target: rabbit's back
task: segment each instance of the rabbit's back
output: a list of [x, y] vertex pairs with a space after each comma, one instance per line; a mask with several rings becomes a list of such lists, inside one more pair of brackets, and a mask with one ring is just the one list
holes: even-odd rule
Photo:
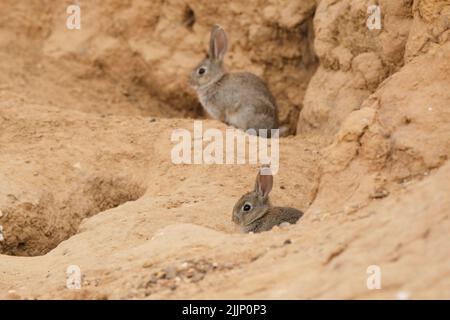
[[220, 113], [225, 122], [236, 127], [244, 129], [274, 129], [278, 128], [278, 115], [276, 102], [265, 82], [254, 74], [244, 72], [242, 73], [226, 74], [209, 88], [199, 95], [202, 102], [207, 110], [213, 110]]
[[236, 73], [227, 74], [227, 86], [231, 87], [232, 91], [239, 95], [240, 92], [244, 93], [249, 96], [258, 97], [265, 99], [267, 99], [267, 103], [275, 108], [276, 108], [276, 101], [268, 87], [266, 83], [259, 77], [254, 74], [247, 72], [242, 72]]
[[284, 222], [287, 222], [291, 224], [295, 224], [303, 215], [303, 212], [294, 208], [286, 207], [272, 207], [267, 214], [262, 217], [256, 226], [254, 232], [258, 232], [267, 231], [271, 229], [275, 226], [279, 225]]

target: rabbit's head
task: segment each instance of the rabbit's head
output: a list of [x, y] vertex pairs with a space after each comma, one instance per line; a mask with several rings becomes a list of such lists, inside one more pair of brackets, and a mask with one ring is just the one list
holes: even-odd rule
[[256, 178], [255, 187], [253, 191], [247, 193], [240, 198], [234, 206], [232, 220], [237, 224], [243, 226], [247, 226], [249, 225], [263, 216], [268, 212], [271, 206], [269, 199], [269, 194], [273, 185], [273, 177], [271, 173], [270, 168], [265, 166], [266, 167], [262, 167]]
[[208, 57], [204, 59], [201, 63], [197, 65], [191, 73], [189, 80], [190, 85], [197, 89], [211, 84], [219, 80], [224, 75], [223, 60], [228, 47], [228, 40], [225, 32], [221, 26], [215, 25], [212, 29], [211, 33]]

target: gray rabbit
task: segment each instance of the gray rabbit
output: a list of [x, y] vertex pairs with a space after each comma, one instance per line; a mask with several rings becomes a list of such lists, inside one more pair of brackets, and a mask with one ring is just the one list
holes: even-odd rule
[[196, 89], [200, 102], [204, 108], [211, 117], [245, 131], [249, 129], [255, 129], [258, 135], [259, 129], [267, 129], [270, 137], [270, 129], [278, 129], [279, 126], [277, 105], [273, 96], [263, 80], [251, 73], [246, 72], [240, 73], [227, 73], [224, 69], [223, 64], [224, 56], [228, 47], [228, 42], [226, 34], [222, 27], [215, 25], [211, 32], [209, 52], [208, 57], [201, 62], [192, 72], [190, 76], [189, 83]]
[[284, 222], [294, 224], [303, 216], [302, 212], [296, 209], [287, 207], [273, 207], [270, 202], [268, 197], [273, 185], [273, 177], [269, 167], [263, 166], [257, 176], [254, 190], [245, 194], [238, 200], [233, 209], [232, 221], [242, 227], [243, 232], [258, 232], [267, 231]]

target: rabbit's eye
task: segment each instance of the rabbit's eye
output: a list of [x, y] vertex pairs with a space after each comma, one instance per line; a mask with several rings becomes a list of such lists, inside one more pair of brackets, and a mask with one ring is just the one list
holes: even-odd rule
[[243, 210], [246, 212], [250, 211], [252, 208], [253, 207], [249, 204], [247, 203], [243, 206]]
[[201, 67], [197, 70], [198, 74], [199, 75], [203, 75], [205, 74], [207, 70], [206, 67], [203, 66]]

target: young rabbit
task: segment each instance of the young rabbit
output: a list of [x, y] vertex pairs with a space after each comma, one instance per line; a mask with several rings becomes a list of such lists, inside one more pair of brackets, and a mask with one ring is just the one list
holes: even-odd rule
[[273, 183], [273, 177], [271, 173], [270, 168], [266, 166], [267, 167], [262, 167], [256, 178], [256, 181], [254, 190], [244, 195], [238, 200], [233, 209], [232, 221], [242, 227], [244, 232], [257, 232], [268, 231], [273, 227], [282, 223], [287, 222], [292, 224], [297, 222], [298, 219], [302, 217], [303, 213], [297, 209], [286, 207], [274, 207], [270, 204], [268, 195], [272, 189]]
[[201, 62], [192, 72], [190, 76], [189, 82], [196, 90], [201, 104], [210, 116], [227, 124], [243, 130], [251, 129], [255, 129], [258, 135], [260, 129], [267, 129], [270, 138], [270, 129], [278, 129], [278, 114], [276, 102], [264, 81], [255, 75], [250, 73], [227, 73], [223, 67], [223, 60], [228, 47], [228, 42], [226, 34], [222, 27], [215, 25], [211, 32], [209, 52], [208, 57]]

